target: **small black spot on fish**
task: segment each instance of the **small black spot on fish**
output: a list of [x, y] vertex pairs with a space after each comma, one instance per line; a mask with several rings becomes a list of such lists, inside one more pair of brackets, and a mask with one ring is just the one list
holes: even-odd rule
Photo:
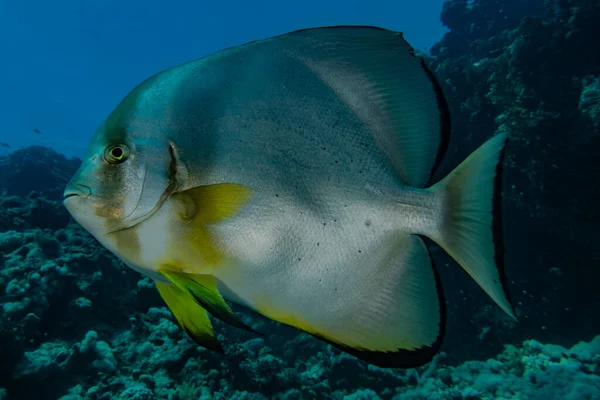
[[323, 225], [325, 226], [326, 224], [324, 221]]
[[335, 162], [336, 163], [338, 163], [337, 159]]
[[278, 194], [275, 194], [276, 197], [278, 197]]
[[365, 224], [367, 227], [371, 226], [372, 223], [371, 220], [367, 220], [366, 219]]
[[321, 244], [318, 242], [317, 245], [318, 246]]
[[298, 261], [301, 261], [301, 258], [298, 258]]
[[357, 251], [360, 253], [361, 253], [361, 250]]
[[334, 219], [334, 222], [337, 222], [337, 219]]

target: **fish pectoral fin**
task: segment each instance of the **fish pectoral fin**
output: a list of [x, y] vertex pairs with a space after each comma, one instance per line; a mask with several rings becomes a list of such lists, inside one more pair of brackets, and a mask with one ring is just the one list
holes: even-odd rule
[[243, 322], [235, 315], [218, 290], [214, 276], [205, 274], [192, 274], [170, 270], [165, 268], [158, 271], [173, 283], [177, 288], [193, 298], [194, 301], [213, 316], [232, 326], [255, 333], [259, 333]]
[[177, 320], [182, 329], [198, 344], [208, 349], [222, 354], [224, 353], [221, 345], [215, 335], [207, 311], [198, 304], [192, 296], [172, 283], [156, 281], [156, 285], [163, 299]]
[[232, 183], [222, 183], [218, 184], [205, 185], [192, 188], [172, 195], [174, 199], [179, 200], [181, 205], [179, 216], [183, 219], [192, 220], [197, 223], [206, 224], [215, 223], [230, 218], [239, 212], [241, 209], [251, 197], [251, 189], [243, 185]]
[[191, 189], [176, 193], [171, 196], [176, 208], [177, 215], [186, 233], [179, 239], [186, 240], [189, 248], [193, 249], [196, 258], [201, 258], [205, 265], [216, 266], [222, 263], [225, 258], [222, 251], [222, 243], [210, 225], [230, 218], [238, 213], [251, 197], [251, 189], [242, 185], [231, 183], [222, 183], [195, 187]]
[[302, 288], [311, 292], [311, 301], [303, 309], [287, 310], [277, 309], [276, 302], [266, 303], [260, 312], [266, 316], [303, 330], [357, 357], [380, 367], [409, 368], [420, 366], [430, 361], [439, 350], [445, 330], [445, 304], [443, 300], [440, 283], [427, 248], [420, 237], [402, 233], [393, 235], [365, 254], [365, 258], [350, 262], [341, 269], [344, 274], [352, 273], [351, 280], [322, 276], [322, 280], [334, 282], [335, 287], [325, 292], [308, 287]]

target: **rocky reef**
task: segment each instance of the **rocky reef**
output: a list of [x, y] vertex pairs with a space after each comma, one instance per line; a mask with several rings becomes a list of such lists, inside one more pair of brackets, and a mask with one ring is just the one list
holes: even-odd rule
[[495, 131], [509, 131], [504, 172], [504, 231], [506, 251], [506, 269], [520, 322], [513, 328], [505, 329], [489, 321], [483, 324], [492, 328], [489, 333], [501, 332], [495, 347], [491, 342], [485, 349], [467, 346], [473, 333], [470, 329], [472, 316], [480, 314], [480, 307], [474, 307], [472, 314], [465, 313], [465, 306], [487, 302], [473, 283], [449, 273], [445, 274], [445, 290], [452, 310], [454, 304], [460, 304], [460, 310], [448, 321], [461, 329], [452, 345], [462, 347], [461, 352], [467, 359], [489, 356], [486, 352], [507, 342], [515, 343], [531, 337], [568, 346], [579, 338], [591, 338], [600, 331], [600, 321], [592, 311], [600, 308], [600, 297], [593, 295], [600, 268], [599, 232], [600, 174], [600, 123], [598, 119], [600, 107], [600, 49], [595, 42], [600, 35], [600, 2], [585, 0], [447, 0], [444, 5], [440, 20], [450, 29], [443, 39], [431, 48], [427, 61], [442, 85], [451, 109], [453, 129], [448, 156], [439, 176], [445, 174]]
[[600, 48], [593, 42], [600, 34], [600, 3], [581, 0], [450, 0], [445, 3], [441, 18], [449, 31], [425, 58], [440, 80], [451, 106], [453, 130], [448, 157], [439, 175], [445, 174], [478, 145], [499, 129], [510, 132], [505, 167], [504, 210], [507, 275], [520, 322], [511, 322], [444, 253], [433, 247], [448, 303], [448, 334], [441, 354], [429, 365], [413, 370], [387, 370], [368, 365], [305, 334], [238, 308], [234, 309], [244, 322], [266, 335], [258, 336], [215, 322], [215, 329], [227, 355], [222, 356], [197, 347], [179, 328], [150, 280], [127, 268], [70, 219], [61, 202], [63, 187], [81, 162], [44, 147], [28, 147], [0, 157], [0, 400], [25, 399], [97, 400], [288, 399], [321, 398], [346, 399], [600, 399], [600, 300], [596, 294], [600, 268], [600, 217], [597, 204], [600, 200]]

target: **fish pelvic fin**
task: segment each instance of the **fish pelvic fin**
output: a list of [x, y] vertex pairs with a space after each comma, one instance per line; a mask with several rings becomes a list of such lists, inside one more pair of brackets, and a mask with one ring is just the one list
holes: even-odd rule
[[255, 333], [259, 333], [244, 323], [235, 315], [218, 290], [214, 276], [206, 274], [190, 274], [167, 268], [160, 268], [159, 273], [165, 277], [176, 287], [183, 293], [191, 298], [196, 304], [216, 318], [232, 326]]
[[181, 327], [191, 339], [199, 345], [208, 349], [222, 354], [223, 350], [213, 330], [207, 311], [198, 304], [190, 294], [182, 290], [174, 284], [167, 282], [158, 282], [157, 280], [156, 285], [161, 296], [177, 320]]
[[501, 210], [502, 166], [507, 137], [507, 133], [500, 133], [490, 139], [475, 151], [445, 178], [427, 190], [436, 191], [444, 200], [442, 221], [437, 233], [429, 236], [445, 250], [482, 288], [509, 316], [516, 319], [514, 307], [511, 302], [507, 288], [507, 281], [504, 271], [504, 253]]

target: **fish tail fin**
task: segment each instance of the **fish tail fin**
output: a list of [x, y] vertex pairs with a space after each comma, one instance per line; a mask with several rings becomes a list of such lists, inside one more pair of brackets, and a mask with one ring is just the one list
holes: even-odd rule
[[443, 200], [443, 212], [442, 221], [436, 233], [429, 236], [445, 250], [482, 288], [507, 314], [516, 319], [514, 309], [510, 301], [504, 273], [504, 254], [501, 211], [501, 171], [507, 136], [504, 132], [491, 138], [474, 152], [446, 177], [428, 190], [438, 192]]

